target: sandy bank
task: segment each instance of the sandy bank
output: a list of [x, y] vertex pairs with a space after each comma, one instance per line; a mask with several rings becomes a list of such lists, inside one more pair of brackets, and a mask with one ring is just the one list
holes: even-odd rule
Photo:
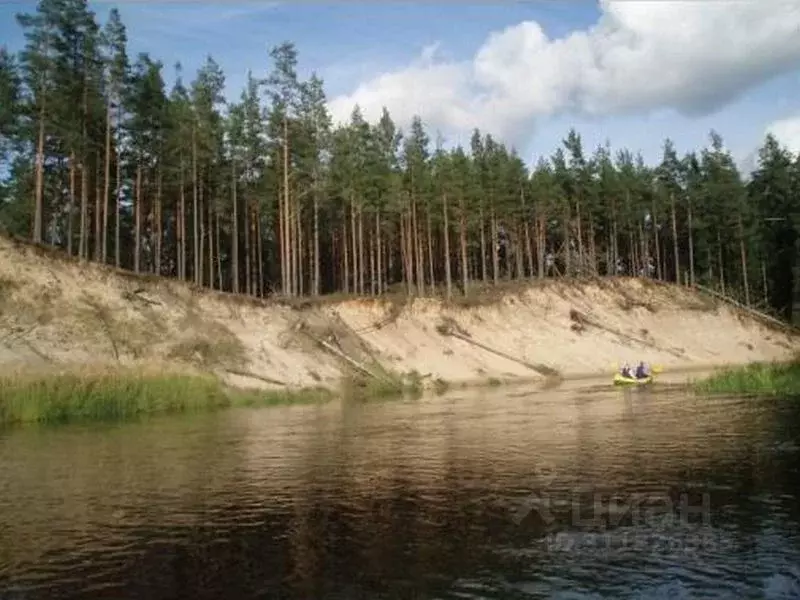
[[644, 359], [667, 369], [789, 358], [800, 346], [799, 339], [688, 290], [670, 285], [626, 279], [578, 283], [551, 280], [500, 293], [475, 306], [447, 305], [437, 299], [363, 299], [340, 301], [266, 302], [193, 288], [175, 280], [122, 273], [93, 264], [82, 264], [0, 236], [0, 367], [72, 364], [155, 364], [215, 371], [234, 384], [246, 386], [294, 385], [335, 385], [358, 364], [374, 370], [380, 366], [403, 374], [412, 371], [453, 382], [542, 378], [555, 371], [565, 376], [608, 373], [619, 361]]

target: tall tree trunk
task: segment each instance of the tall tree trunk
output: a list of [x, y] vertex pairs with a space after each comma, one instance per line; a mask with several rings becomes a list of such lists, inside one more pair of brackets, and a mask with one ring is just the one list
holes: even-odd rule
[[79, 256], [81, 260], [86, 260], [88, 257], [88, 213], [89, 189], [88, 164], [89, 159], [87, 127], [87, 121], [89, 117], [88, 110], [88, 87], [85, 74], [83, 84], [81, 148], [81, 213], [79, 247]]
[[645, 276], [649, 275], [649, 250], [641, 218], [638, 221], [639, 247], [639, 267], [642, 275]]
[[34, 209], [33, 232], [32, 238], [34, 243], [42, 243], [43, 207], [43, 192], [44, 170], [45, 114], [45, 109], [46, 99], [42, 98], [38, 119], [39, 123], [36, 158], [35, 173]]
[[88, 252], [87, 244], [88, 232], [87, 222], [88, 212], [88, 181], [87, 164], [84, 156], [80, 166], [81, 174], [81, 205], [79, 243], [79, 259], [86, 260]]
[[422, 243], [420, 239], [418, 213], [416, 210], [416, 199], [412, 197], [412, 221], [413, 219], [412, 229], [414, 252], [416, 259], [416, 269], [417, 289], [420, 296], [425, 296], [425, 289], [424, 260], [422, 249]]
[[546, 244], [546, 230], [547, 220], [545, 215], [541, 214], [538, 218], [536, 233], [537, 242], [538, 276], [540, 279], [545, 277], [545, 258], [547, 245]]
[[[281, 294], [287, 297], [290, 293], [288, 279], [289, 281], [288, 256], [286, 248], [287, 241], [285, 201], [285, 194], [283, 190], [283, 182], [278, 182], [278, 230], [279, 248], [281, 281]], [[283, 151], [278, 155], [278, 159], [282, 159]]]
[[612, 273], [617, 276], [618, 272], [617, 266], [620, 258], [619, 249], [619, 240], [618, 219], [616, 203], [616, 199], [613, 194], [611, 198], [612, 206], [612, 251]]
[[216, 233], [215, 237], [216, 249], [216, 257], [218, 288], [220, 291], [224, 291], [221, 252], [221, 244], [220, 225], [219, 212], [215, 210], [214, 212], [215, 218], [215, 229]]
[[186, 281], [186, 218], [185, 195], [184, 165], [183, 160], [183, 154], [182, 150], [180, 154], [179, 179], [179, 203], [176, 227], [178, 240], [177, 248], [178, 258], [179, 280]]
[[258, 279], [257, 270], [257, 252], [256, 248], [257, 244], [256, 223], [256, 207], [249, 201], [248, 212], [247, 210], [248, 226], [245, 233], [249, 232], [246, 237], [245, 244], [249, 248], [248, 257], [248, 264], [247, 279], [248, 293], [251, 295], [257, 295], [257, 283]]
[[253, 293], [251, 282], [251, 270], [252, 266], [251, 259], [251, 253], [250, 234], [252, 223], [250, 202], [246, 200], [245, 203], [245, 214], [244, 237], [245, 263], [245, 287], [247, 295], [252, 295]]
[[[122, 167], [121, 154], [121, 133], [118, 128], [116, 139], [116, 153], [115, 176], [115, 198], [114, 202], [115, 208], [115, 264], [117, 268], [121, 268], [121, 187], [122, 175], [121, 171]], [[122, 123], [122, 107], [120, 101], [117, 108], [117, 123]]]
[[499, 281], [499, 247], [498, 226], [495, 212], [494, 203], [492, 202], [490, 210], [491, 243], [492, 245], [492, 258], [493, 280], [494, 285], [497, 285]]
[[634, 239], [634, 232], [629, 230], [628, 240], [629, 244], [630, 260], [629, 260], [631, 268], [631, 276], [636, 277], [639, 271], [639, 262], [637, 256], [637, 246]]
[[314, 258], [312, 295], [317, 296], [320, 294], [320, 245], [319, 218], [319, 197], [318, 192], [315, 187], [313, 202], [313, 222], [314, 231], [313, 248]]
[[589, 260], [590, 270], [589, 275], [595, 276], [599, 273], [599, 269], [597, 257], [596, 243], [594, 223], [593, 217], [590, 212], [589, 221]]
[[535, 272], [534, 263], [534, 251], [533, 242], [531, 238], [530, 224], [526, 218], [524, 225], [525, 246], [528, 264], [528, 276], [532, 278]]
[[584, 272], [585, 266], [585, 257], [582, 224], [582, 217], [580, 196], [576, 200], [577, 237], [578, 239], [578, 260], [579, 258], [578, 275], [582, 277], [586, 274]]
[[[205, 171], [200, 176], [198, 183], [198, 211], [197, 211], [199, 226], [199, 244], [197, 260], [198, 276], [198, 285], [202, 287], [205, 283], [205, 270], [203, 262], [205, 255], [205, 224], [204, 209], [206, 201], [205, 196]], [[213, 278], [213, 272], [211, 272], [208, 277]]]
[[409, 204], [405, 218], [406, 247], [407, 247], [406, 255], [408, 262], [406, 270], [409, 293], [418, 294], [416, 271], [416, 264], [414, 238], [412, 227], [413, 223], [411, 207]]
[[260, 217], [260, 213], [261, 209], [260, 205], [256, 202], [255, 211], [255, 221], [256, 245], [258, 269], [258, 293], [259, 297], [264, 297], [264, 281], [263, 248], [263, 244], [262, 225]]
[[[387, 233], [385, 230], [386, 222], [381, 218], [380, 224], [379, 241], [380, 255], [382, 268], [380, 272], [380, 294], [386, 293], [389, 284], [395, 282], [395, 263], [398, 256], [396, 248], [390, 241], [392, 237], [390, 233], [387, 240]], [[390, 220], [389, 225], [393, 225]]]
[[101, 184], [102, 180], [100, 174], [100, 160], [95, 160], [95, 175], [94, 179], [95, 187], [95, 206], [94, 213], [95, 221], [94, 244], [94, 260], [99, 263], [102, 259], [102, 245], [101, 241], [102, 231], [102, 188]]
[[155, 243], [154, 247], [155, 257], [154, 259], [156, 275], [161, 276], [161, 260], [163, 233], [163, 226], [162, 201], [163, 183], [162, 166], [158, 163], [156, 177], [155, 220], [153, 225], [155, 236]]
[[295, 210], [295, 219], [296, 231], [295, 235], [296, 249], [293, 254], [294, 260], [295, 284], [294, 289], [296, 295], [302, 296], [305, 290], [304, 281], [304, 273], [303, 266], [305, 258], [305, 245], [301, 220], [302, 212], [299, 200], [296, 196], [294, 200]]
[[526, 201], [524, 187], [520, 186], [520, 196], [522, 208], [522, 216], [524, 239], [524, 251], [527, 258], [528, 273], [532, 278], [534, 273], [534, 265], [533, 248], [530, 233], [530, 216], [526, 208]]
[[726, 290], [725, 273], [724, 269], [723, 254], [723, 248], [721, 234], [720, 229], [717, 229], [718, 262], [719, 266], [719, 277], [721, 293], [725, 296]]
[[483, 284], [488, 283], [488, 272], [486, 254], [486, 245], [485, 226], [483, 205], [483, 201], [480, 201], [479, 208], [480, 245], [481, 259], [481, 275]]
[[283, 121], [283, 177], [285, 230], [286, 236], [284, 243], [285, 247], [287, 279], [286, 283], [288, 295], [291, 296], [295, 293], [292, 288], [293, 272], [291, 269], [292, 262], [291, 241], [291, 220], [290, 201], [289, 178], [289, 149], [288, 126], [288, 118], [284, 114]]
[[411, 285], [411, 275], [409, 266], [410, 264], [407, 228], [406, 224], [407, 220], [405, 212], [400, 214], [400, 225], [399, 229], [401, 253], [401, 278], [406, 287], [407, 294], [411, 296], [412, 290]]
[[571, 262], [570, 227], [570, 210], [569, 203], [566, 203], [564, 219], [564, 240], [563, 240], [565, 251], [565, 276], [571, 276]]
[[444, 251], [444, 259], [446, 290], [446, 297], [448, 301], [452, 298], [451, 260], [450, 254], [449, 233], [448, 204], [447, 193], [445, 193], [442, 198], [443, 202], [443, 229]]
[[426, 219], [426, 244], [428, 260], [428, 267], [431, 290], [434, 293], [436, 282], [434, 271], [433, 246], [432, 237], [431, 206], [429, 205], [425, 207]]
[[101, 259], [103, 263], [107, 263], [107, 258], [108, 218], [108, 212], [110, 189], [111, 140], [112, 104], [112, 94], [108, 93], [106, 108], [105, 148], [104, 164], [102, 220], [101, 249]]
[[741, 212], [738, 216], [738, 224], [740, 243], [740, 253], [742, 273], [743, 283], [745, 298], [745, 305], [749, 307], [751, 306], [749, 285], [748, 278], [748, 273], [747, 256], [746, 251], [744, 230]]
[[693, 213], [691, 199], [690, 197], [687, 202], [687, 219], [689, 242], [689, 278], [690, 284], [693, 288], [696, 282], [695, 275], [694, 245], [693, 226]]
[[376, 272], [377, 254], [380, 251], [376, 244], [376, 236], [372, 235], [368, 235], [369, 242], [370, 266], [370, 294], [374, 297], [377, 293], [377, 276]]
[[[145, 227], [146, 237], [148, 241], [148, 255], [147, 266], [151, 273], [155, 273], [153, 256], [154, 240], [154, 202], [150, 201], [147, 206], [148, 212], [145, 221]], [[146, 169], [143, 183], [144, 189], [148, 190], [151, 188], [150, 181], [150, 169]]]
[[200, 259], [199, 242], [199, 225], [198, 221], [199, 209], [199, 198], [200, 192], [198, 178], [198, 164], [196, 131], [198, 127], [194, 121], [192, 131], [192, 175], [193, 197], [193, 277], [196, 285], [202, 286], [202, 275]]
[[139, 274], [140, 270], [141, 233], [141, 213], [142, 191], [142, 167], [138, 163], [136, 168], [135, 197], [135, 203], [134, 212], [135, 216], [134, 249], [134, 272]]
[[342, 236], [343, 258], [343, 263], [344, 267], [343, 272], [343, 293], [348, 294], [350, 290], [350, 271], [348, 249], [350, 237], [347, 225], [346, 214], [342, 224]]
[[466, 213], [463, 194], [459, 195], [459, 219], [461, 258], [461, 269], [463, 292], [467, 296], [469, 284], [469, 270], [467, 246], [467, 230]]
[[209, 193], [209, 197], [206, 202], [208, 225], [208, 276], [209, 288], [214, 289], [215, 274], [214, 263], [214, 213], [216, 212], [214, 209], [214, 201]]
[[712, 286], [714, 285], [713, 280], [714, 278], [713, 263], [711, 246], [709, 243], [706, 248], [707, 266], [707, 273], [708, 285]]
[[653, 200], [651, 206], [653, 230], [654, 232], [654, 239], [656, 259], [657, 276], [658, 280], [662, 280], [662, 273], [661, 252], [658, 221], [656, 214], [655, 200]]
[[68, 223], [67, 224], [67, 252], [69, 256], [72, 256], [73, 240], [73, 215], [75, 203], [76, 187], [75, 160], [75, 156], [74, 152], [70, 154], [69, 167], [69, 198], [67, 214]]
[[236, 165], [235, 158], [232, 161], [232, 179], [231, 183], [233, 212], [231, 234], [232, 232], [231, 255], [231, 269], [232, 291], [235, 295], [239, 293], [239, 255], [238, 232], [239, 227], [237, 187]]
[[375, 236], [377, 247], [377, 254], [376, 258], [377, 262], [376, 266], [377, 282], [377, 294], [380, 295], [383, 293], [383, 270], [384, 266], [382, 260], [382, 249], [381, 228], [380, 209], [377, 209], [375, 216]]
[[359, 267], [358, 272], [359, 283], [358, 286], [359, 294], [364, 295], [365, 285], [364, 287], [365, 271], [364, 237], [363, 224], [363, 210], [361, 206], [358, 207], [358, 238], [359, 254], [358, 263]]
[[675, 279], [675, 283], [680, 285], [681, 281], [680, 271], [679, 248], [677, 227], [676, 204], [674, 194], [670, 193], [671, 222], [672, 228], [673, 254]]
[[353, 293], [359, 293], [358, 281], [359, 265], [359, 258], [357, 238], [356, 209], [354, 196], [351, 192], [350, 215], [350, 222], [351, 228], [350, 235], [351, 243], [352, 275], [352, 289]]

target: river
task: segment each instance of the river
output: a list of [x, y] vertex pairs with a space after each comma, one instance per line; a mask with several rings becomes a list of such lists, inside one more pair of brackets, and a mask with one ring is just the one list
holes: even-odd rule
[[1, 599], [66, 598], [685, 598], [800, 598], [800, 401], [696, 398], [681, 390], [564, 389], [541, 392], [511, 388], [456, 393], [417, 400], [295, 406], [154, 419], [137, 424], [14, 429], [0, 433], [0, 595]]

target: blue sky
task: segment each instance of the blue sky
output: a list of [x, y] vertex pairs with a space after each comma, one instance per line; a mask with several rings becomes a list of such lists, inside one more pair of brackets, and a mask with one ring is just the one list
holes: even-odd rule
[[[116, 4], [128, 29], [130, 57], [145, 50], [166, 65], [165, 75], [171, 81], [173, 63], [180, 61], [189, 80], [209, 53], [223, 67], [228, 82], [227, 97], [237, 99], [249, 69], [261, 76], [270, 68], [268, 49], [286, 39], [296, 43], [303, 77], [315, 70], [323, 77], [334, 116], [345, 117], [357, 100], [369, 119], [386, 103], [402, 125], [415, 112], [421, 113], [433, 136], [440, 130], [449, 142], [468, 141], [469, 130], [476, 125], [515, 145], [528, 161], [553, 151], [571, 126], [578, 128], [589, 150], [608, 139], [613, 146], [641, 150], [648, 161], [658, 160], [663, 139], [670, 135], [681, 151], [705, 145], [710, 128], [718, 130], [737, 159], [746, 164], [767, 130], [774, 130], [784, 142], [800, 150], [800, 21], [797, 3], [768, 0], [745, 2], [632, 2], [600, 4], [593, 1], [539, 1], [523, 2], [384, 2], [211, 3], [191, 2], [91, 2], [101, 22]], [[0, 3], [0, 41], [17, 49], [25, 42], [13, 14], [34, 9], [35, 2]]]

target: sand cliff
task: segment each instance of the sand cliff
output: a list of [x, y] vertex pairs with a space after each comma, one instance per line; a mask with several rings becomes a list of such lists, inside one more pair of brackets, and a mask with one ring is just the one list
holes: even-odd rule
[[235, 385], [335, 385], [358, 364], [370, 369], [379, 365], [399, 373], [411, 372], [456, 383], [543, 377], [553, 373], [569, 376], [609, 373], [619, 361], [644, 359], [667, 369], [788, 358], [800, 348], [800, 339], [686, 288], [646, 281], [618, 279], [579, 283], [551, 280], [514, 288], [477, 302], [446, 304], [436, 299], [382, 299], [266, 301], [197, 289], [171, 279], [134, 275], [91, 264], [84, 264], [34, 246], [0, 237], [0, 368], [82, 364], [154, 364], [214, 371]]

